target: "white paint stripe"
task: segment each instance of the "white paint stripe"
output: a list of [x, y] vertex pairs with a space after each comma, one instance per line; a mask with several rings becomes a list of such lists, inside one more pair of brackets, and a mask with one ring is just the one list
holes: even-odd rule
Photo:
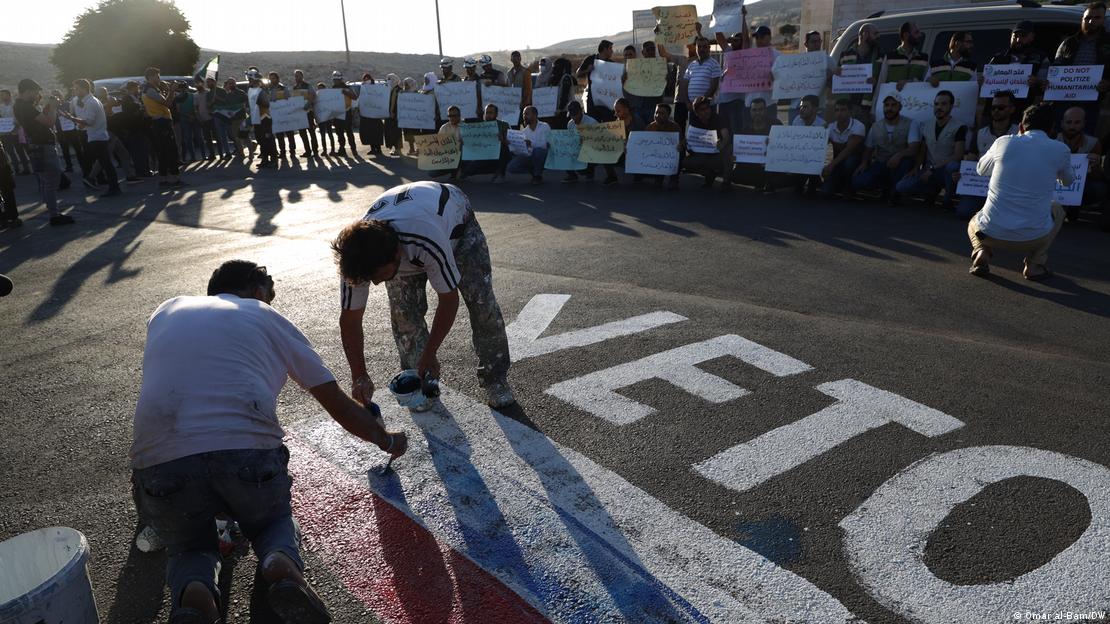
[[703, 476], [726, 487], [739, 491], [748, 490], [803, 464], [864, 433], [892, 422], [897, 422], [921, 434], [933, 437], [963, 427], [963, 422], [942, 412], [905, 398], [852, 379], [847, 379], [816, 386], [822, 393], [837, 398], [838, 402], [798, 421], [772, 430], [750, 441], [731, 448], [693, 466]]
[[562, 309], [563, 305], [570, 299], [570, 295], [543, 294], [533, 297], [520, 313], [515, 321], [505, 328], [509, 340], [511, 359], [517, 361], [566, 349], [594, 344], [614, 338], [635, 334], [661, 326], [687, 320], [686, 317], [666, 311], [658, 311], [592, 327], [568, 332], [553, 336], [539, 338]]
[[656, 412], [655, 408], [634, 401], [616, 393], [617, 389], [650, 379], [663, 379], [692, 394], [714, 403], [721, 403], [742, 397], [750, 392], [719, 377], [696, 368], [696, 364], [726, 356], [732, 356], [760, 369], [780, 377], [811, 370], [810, 365], [736, 335], [725, 335], [713, 339], [680, 347], [552, 385], [546, 392], [599, 417], [620, 425], [628, 424]]
[[[1086, 612], [1105, 609], [1110, 602], [1110, 577], [1105, 558], [1110, 549], [1110, 468], [1071, 456], [1034, 448], [1010, 446], [986, 446], [961, 449], [931, 456], [912, 465], [882, 485], [872, 496], [838, 525], [845, 531], [845, 547], [851, 565], [859, 580], [880, 603], [914, 621], [931, 623], [1015, 621], [1014, 613]], [[1081, 537], [1046, 564], [1011, 581], [980, 585], [955, 585], [936, 577], [923, 560], [928, 538], [957, 505], [975, 496], [987, 485], [1018, 476], [1040, 477], [1065, 483], [1086, 495], [1092, 521]], [[1042, 507], [1030, 501], [1031, 514]]]
[[[397, 476], [384, 481], [371, 470], [382, 463], [382, 453], [348, 435], [329, 419], [316, 419], [300, 428], [309, 442], [353, 474], [364, 478], [369, 474], [371, 488], [494, 575], [557, 622], [618, 621], [810, 622], [824, 624], [857, 621], [842, 604], [804, 579], [679, 514], [614, 473], [569, 448], [559, 446], [541, 434], [464, 396], [445, 390], [443, 409], [414, 415], [394, 405], [382, 407], [388, 422], [405, 426], [411, 434], [410, 453], [394, 464]], [[645, 595], [636, 577], [639, 568], [661, 586]], [[661, 594], [669, 596], [661, 605], [654, 597]]]

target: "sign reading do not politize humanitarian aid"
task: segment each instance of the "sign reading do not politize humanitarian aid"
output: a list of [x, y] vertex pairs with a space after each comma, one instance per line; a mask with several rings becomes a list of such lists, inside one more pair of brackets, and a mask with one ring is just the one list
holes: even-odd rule
[[501, 151], [501, 147], [499, 125], [497, 121], [490, 121], [477, 123], [464, 123], [459, 127], [462, 141], [462, 159], [466, 161], [495, 160], [499, 158]]
[[358, 100], [359, 115], [366, 118], [385, 119], [391, 117], [390, 104], [391, 86], [384, 83], [374, 83], [366, 82], [361, 85]]
[[773, 99], [796, 99], [808, 95], [818, 95], [826, 85], [829, 57], [825, 52], [817, 51], [800, 54], [781, 54], [774, 62], [772, 70], [773, 78]]
[[679, 132], [664, 132], [636, 131], [629, 134], [626, 146], [625, 172], [632, 174], [663, 175], [676, 175], [679, 167]]
[[824, 127], [784, 126], [771, 126], [766, 158], [765, 170], [771, 172], [781, 172], [814, 175], [820, 175], [826, 163], [826, 150], [828, 143], [828, 129]]
[[1103, 77], [1103, 65], [1074, 65], [1072, 66], [1054, 66], [1049, 68], [1048, 77], [1048, 85], [1043, 98], [1048, 101], [1097, 101], [1099, 94], [1096, 87]]
[[272, 132], [276, 134], [296, 131], [309, 128], [309, 125], [304, 96], [296, 96], [291, 98], [275, 101], [270, 104], [270, 112], [272, 120]]
[[[1082, 204], [1082, 199], [1089, 166], [1088, 154], [1072, 154], [1071, 159], [1071, 167], [1074, 180], [1069, 186], [1062, 186], [1058, 180], [1055, 187], [1055, 200], [1063, 206], [1078, 206]], [[962, 161], [960, 169], [961, 176], [957, 186], [957, 193], [961, 195], [982, 197], [986, 197], [989, 189], [989, 177], [977, 175], [977, 161]]]
[[577, 130], [551, 130], [548, 135], [548, 151], [545, 164], [546, 169], [552, 170], [575, 171], [585, 169], [587, 164], [578, 159], [581, 148], [581, 140]]
[[430, 171], [454, 169], [458, 167], [460, 158], [460, 148], [458, 140], [453, 134], [436, 134], [418, 135], [414, 136], [414, 144], [418, 152], [418, 169]]
[[960, 82], [956, 81], [940, 82], [938, 87], [932, 87], [929, 83], [913, 82], [905, 84], [903, 90], [899, 92], [895, 83], [883, 83], [880, 87], [874, 108], [874, 117], [877, 122], [884, 112], [881, 104], [888, 95], [892, 95], [902, 103], [902, 115], [922, 123], [935, 119], [934, 108], [934, 101], [938, 91], [947, 90], [953, 94], [955, 101], [951, 114], [953, 119], [969, 127], [974, 124], [976, 104], [978, 100], [979, 87], [975, 81]]
[[405, 129], [436, 129], [435, 122], [435, 97], [431, 94], [409, 93], [399, 93], [397, 101], [397, 111], [398, 127]]

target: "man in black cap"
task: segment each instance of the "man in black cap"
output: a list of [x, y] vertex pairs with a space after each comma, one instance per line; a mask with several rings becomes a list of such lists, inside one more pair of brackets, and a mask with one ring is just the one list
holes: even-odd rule
[[27, 135], [28, 149], [34, 170], [38, 179], [40, 195], [50, 214], [50, 224], [55, 226], [73, 223], [75, 219], [58, 211], [56, 193], [63, 175], [61, 169], [54, 130], [58, 116], [59, 100], [53, 96], [46, 98], [41, 108], [39, 103], [42, 98], [42, 87], [32, 79], [22, 79], [18, 85], [18, 97], [14, 106], [14, 115], [18, 123]]
[[1017, 23], [1012, 30], [1009, 48], [993, 56], [987, 63], [992, 65], [1007, 64], [1032, 64], [1032, 71], [1028, 82], [1029, 90], [1027, 97], [1017, 99], [1014, 123], [1018, 122], [1021, 114], [1030, 103], [1040, 98], [1036, 97], [1042, 93], [1046, 83], [1049, 61], [1034, 44], [1035, 36], [1035, 27], [1033, 21], [1024, 20]]

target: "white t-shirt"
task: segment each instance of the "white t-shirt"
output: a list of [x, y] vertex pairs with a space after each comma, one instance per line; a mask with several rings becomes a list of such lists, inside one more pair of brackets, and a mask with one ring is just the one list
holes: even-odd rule
[[977, 163], [977, 174], [990, 177], [986, 203], [976, 216], [980, 230], [992, 238], [1009, 241], [1031, 241], [1047, 235], [1054, 227], [1051, 205], [1055, 199], [1055, 185], [1057, 180], [1066, 185], [1072, 183], [1071, 154], [1067, 146], [1046, 136], [1042, 131], [1035, 130], [1017, 135], [999, 137]]
[[[427, 181], [421, 181], [391, 188], [376, 199], [363, 219], [387, 221], [398, 234], [402, 256], [397, 276], [408, 276], [425, 274], [436, 293], [445, 294], [454, 291], [462, 278], [454, 257], [455, 244], [462, 227], [473, 217], [469, 200], [463, 191], [453, 185]], [[341, 308], [347, 310], [356, 310], [365, 308], [369, 295], [370, 284], [352, 285], [341, 279]]]
[[88, 141], [108, 141], [107, 120], [102, 103], [90, 94], [83, 98], [73, 97], [72, 108], [72, 113], [87, 123], [85, 130]]
[[[594, 125], [598, 124], [597, 120], [590, 116], [585, 114], [582, 115], [581, 125]], [[567, 129], [574, 130], [579, 125], [573, 119], [569, 119], [567, 123]]]
[[141, 469], [195, 454], [219, 450], [279, 448], [284, 434], [276, 415], [277, 397], [289, 376], [306, 389], [336, 380], [303, 334], [281, 314], [261, 301], [225, 294], [214, 296], [181, 296], [162, 303], [148, 320], [142, 386], [134, 418], [134, 438], [130, 453], [133, 468]]
[[837, 121], [830, 122], [828, 125], [830, 142], [842, 144], [847, 142], [851, 136], [866, 137], [866, 132], [864, 124], [857, 119], [851, 117], [848, 127], [843, 131], [839, 130]]
[[550, 126], [546, 122], [538, 121], [534, 130], [527, 125], [521, 126], [526, 140], [531, 141], [531, 149], [541, 148], [545, 150], [548, 146], [548, 134], [550, 130]]

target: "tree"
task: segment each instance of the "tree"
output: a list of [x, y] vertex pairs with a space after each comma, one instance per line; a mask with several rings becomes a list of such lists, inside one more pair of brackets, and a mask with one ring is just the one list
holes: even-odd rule
[[117, 76], [140, 76], [147, 66], [159, 67], [164, 75], [191, 75], [199, 56], [199, 47], [188, 34], [190, 23], [172, 2], [157, 0], [102, 0], [98, 6], [88, 9], [76, 19], [73, 27], [51, 54], [51, 61], [58, 70], [58, 78], [65, 85], [78, 78], [96, 79]]
[[783, 24], [778, 29], [779, 33], [785, 40], [789, 40], [793, 38], [798, 32], [798, 27], [794, 25], [790, 24]]

